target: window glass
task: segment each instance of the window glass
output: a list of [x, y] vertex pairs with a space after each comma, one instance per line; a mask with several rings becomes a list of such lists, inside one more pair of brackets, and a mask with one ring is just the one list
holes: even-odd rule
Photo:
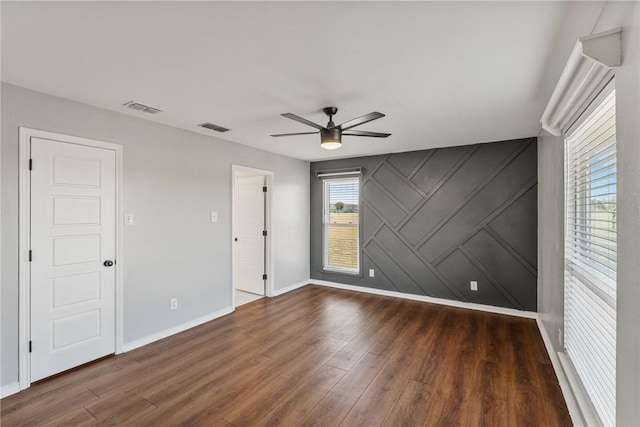
[[323, 216], [324, 234], [324, 270], [349, 273], [359, 273], [360, 256], [359, 201], [359, 177], [354, 178], [340, 178], [324, 180], [324, 212]]

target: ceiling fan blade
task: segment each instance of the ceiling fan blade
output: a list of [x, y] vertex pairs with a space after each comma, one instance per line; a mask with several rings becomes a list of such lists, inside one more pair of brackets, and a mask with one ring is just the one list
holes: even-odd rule
[[324, 127], [301, 117], [291, 113], [285, 113], [280, 115], [282, 116], [298, 122], [302, 123], [320, 130], [324, 129]]
[[363, 116], [350, 120], [339, 125], [337, 127], [341, 128], [344, 131], [363, 124], [380, 118], [385, 117], [385, 115], [381, 113], [377, 112], [373, 112]]
[[271, 135], [269, 136], [276, 137], [289, 136], [304, 135], [317, 134], [320, 132], [304, 132], [300, 133], [295, 133], [277, 134]]
[[343, 135], [353, 136], [374, 137], [381, 138], [385, 138], [391, 135], [392, 134], [387, 133], [371, 132], [367, 131], [349, 130], [350, 131], [343, 132]]

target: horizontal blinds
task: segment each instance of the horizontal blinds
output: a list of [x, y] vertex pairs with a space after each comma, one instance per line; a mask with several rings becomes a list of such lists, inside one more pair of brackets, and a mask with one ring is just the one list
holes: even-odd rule
[[345, 223], [349, 223], [353, 222], [357, 223], [358, 219], [358, 215], [332, 215], [330, 214], [349, 213], [359, 213], [359, 178], [343, 178], [337, 179], [325, 180], [325, 190], [328, 200], [326, 206], [325, 219], [330, 222]]
[[616, 395], [615, 391], [616, 313], [613, 308], [589, 288], [585, 286], [574, 276], [568, 273], [565, 282], [565, 304], [567, 309], [565, 315], [565, 350], [604, 426], [615, 426]]
[[616, 297], [617, 251], [616, 205], [617, 189], [615, 91], [611, 82], [594, 102], [565, 138], [567, 167], [566, 182], [565, 293], [565, 349], [603, 425], [615, 425], [616, 392], [615, 387], [616, 365]]
[[359, 177], [341, 177], [337, 178], [324, 180], [324, 211], [323, 215], [324, 237], [324, 270], [352, 273], [359, 273], [359, 267]]

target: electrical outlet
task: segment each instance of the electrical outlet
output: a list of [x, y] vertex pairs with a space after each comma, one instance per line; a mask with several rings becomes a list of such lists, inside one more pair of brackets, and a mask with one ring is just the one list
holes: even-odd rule
[[178, 298], [172, 298], [170, 302], [170, 309], [173, 310], [174, 310], [178, 308]]
[[125, 214], [125, 225], [133, 225], [134, 223], [134, 215], [132, 214]]
[[477, 291], [478, 289], [478, 282], [476, 281], [470, 281], [470, 289], [473, 291]]
[[375, 277], [375, 270], [373, 269], [369, 269], [369, 277]]

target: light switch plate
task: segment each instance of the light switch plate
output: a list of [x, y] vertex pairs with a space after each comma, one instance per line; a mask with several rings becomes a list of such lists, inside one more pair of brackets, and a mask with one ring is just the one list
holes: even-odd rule
[[217, 212], [211, 212], [210, 215], [210, 220], [212, 223], [216, 223], [218, 220], [218, 216]]

